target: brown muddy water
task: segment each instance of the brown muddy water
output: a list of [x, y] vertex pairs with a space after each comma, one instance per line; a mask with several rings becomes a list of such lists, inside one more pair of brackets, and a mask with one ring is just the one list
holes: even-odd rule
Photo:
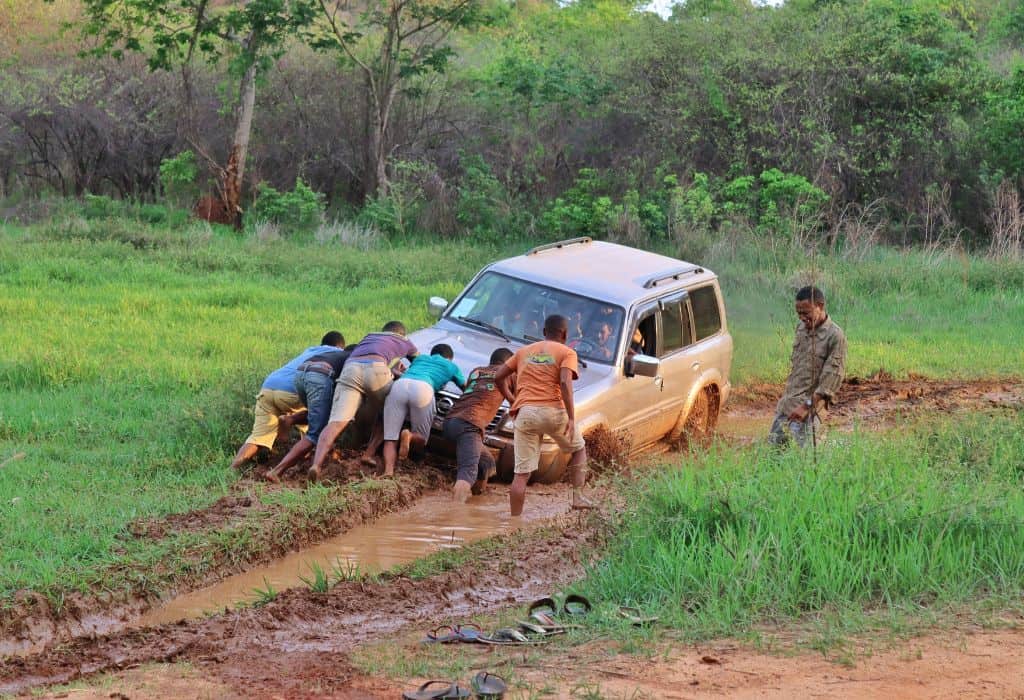
[[495, 489], [484, 495], [471, 497], [465, 505], [454, 503], [448, 491], [428, 494], [409, 509], [391, 514], [268, 564], [228, 578], [216, 584], [172, 599], [154, 608], [133, 622], [132, 626], [150, 626], [199, 617], [241, 604], [249, 604], [258, 599], [257, 589], [266, 590], [268, 585], [277, 591], [307, 585], [302, 579], [314, 579], [314, 568], [318, 566], [335, 581], [339, 574], [376, 573], [419, 559], [443, 549], [453, 549], [483, 538], [510, 532], [531, 522], [549, 519], [569, 510], [569, 491], [563, 487], [543, 487], [538, 490], [529, 489], [524, 515], [514, 519], [509, 516], [507, 488]]

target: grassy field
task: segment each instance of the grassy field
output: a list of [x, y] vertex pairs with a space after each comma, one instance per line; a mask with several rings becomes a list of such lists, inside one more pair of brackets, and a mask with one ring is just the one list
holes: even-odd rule
[[[96, 577], [117, 563], [149, 561], [154, 552], [124, 547], [118, 536], [131, 521], [201, 507], [225, 494], [237, 477], [225, 468], [231, 454], [248, 432], [252, 400], [265, 374], [334, 327], [353, 340], [396, 316], [412, 327], [427, 325], [426, 300], [432, 293], [452, 297], [478, 268], [493, 258], [522, 251], [530, 244], [520, 241], [497, 247], [467, 241], [383, 243], [369, 250], [305, 241], [259, 241], [193, 224], [168, 230], [129, 220], [90, 220], [64, 215], [51, 222], [28, 227], [0, 226], [0, 462], [22, 452], [25, 456], [0, 467], [0, 601], [22, 587], [51, 592], [119, 585]], [[790, 299], [794, 287], [814, 277], [830, 292], [832, 313], [850, 335], [850, 372], [864, 375], [882, 367], [896, 374], [914, 372], [934, 376], [1018, 375], [1024, 355], [1024, 265], [881, 250], [859, 264], [825, 258], [814, 261], [769, 257], [752, 246], [710, 262], [723, 278], [737, 350], [734, 381], [782, 380], [794, 325]]]
[[901, 432], [835, 436], [814, 462], [810, 451], [719, 447], [698, 457], [693, 469], [667, 469], [629, 486], [626, 501], [637, 505], [618, 515], [622, 522], [606, 555], [593, 568], [585, 586], [594, 599], [636, 605], [661, 616], [663, 623], [698, 637], [731, 636], [760, 624], [788, 622], [824, 612], [856, 629], [871, 610], [897, 618], [903, 613], [919, 614], [989, 601], [1012, 608], [1024, 587], [1024, 478], [1020, 456], [1024, 451], [1024, 426], [1016, 412], [924, 420]]

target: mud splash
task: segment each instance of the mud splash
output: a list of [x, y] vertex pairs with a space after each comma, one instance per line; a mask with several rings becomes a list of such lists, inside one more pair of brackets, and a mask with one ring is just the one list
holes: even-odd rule
[[411, 509], [386, 515], [370, 524], [359, 526], [317, 545], [289, 555], [273, 563], [228, 578], [215, 585], [175, 598], [156, 608], [132, 623], [133, 627], [151, 626], [195, 618], [254, 601], [258, 596], [256, 590], [270, 587], [277, 591], [308, 585], [305, 580], [314, 580], [317, 567], [333, 580], [352, 578], [354, 574], [380, 573], [399, 565], [414, 561], [442, 549], [453, 549], [483, 538], [513, 531], [527, 523], [550, 518], [568, 511], [569, 501], [564, 490], [531, 491], [523, 518], [512, 519], [508, 514], [507, 488], [500, 488], [482, 496], [472, 497], [466, 505], [455, 504], [448, 492], [436, 492], [423, 497]]

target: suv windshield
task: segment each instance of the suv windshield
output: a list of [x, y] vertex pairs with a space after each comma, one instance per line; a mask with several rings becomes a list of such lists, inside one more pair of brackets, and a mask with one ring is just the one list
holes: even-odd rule
[[487, 272], [473, 284], [452, 308], [447, 317], [512, 338], [528, 341], [541, 339], [544, 319], [551, 314], [559, 314], [569, 318], [569, 331], [567, 344], [575, 349], [581, 358], [609, 364], [614, 360], [624, 313], [620, 307], [493, 272]]

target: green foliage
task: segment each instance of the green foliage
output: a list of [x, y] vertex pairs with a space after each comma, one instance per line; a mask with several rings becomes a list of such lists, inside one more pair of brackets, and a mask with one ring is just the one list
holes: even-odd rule
[[497, 178], [486, 161], [479, 156], [471, 155], [463, 160], [463, 174], [459, 181], [456, 219], [462, 228], [476, 237], [482, 239], [508, 236], [516, 233], [509, 228], [514, 224], [504, 185]]
[[265, 577], [263, 589], [258, 587], [251, 590], [255, 598], [253, 604], [254, 607], [262, 607], [274, 601], [278, 597], [279, 593]]
[[828, 201], [828, 195], [799, 175], [783, 173], [777, 169], [773, 168], [760, 173], [759, 211], [760, 225], [777, 230], [793, 220], [813, 218]]
[[591, 598], [657, 609], [663, 622], [703, 636], [732, 634], [762, 622], [797, 618], [822, 611], [860, 610], [871, 605], [895, 608], [958, 602], [986, 596], [1020, 596], [1024, 578], [1024, 483], [1017, 456], [1024, 447], [1024, 432], [1014, 416], [977, 416], [924, 425], [909, 434], [838, 436], [839, 444], [819, 450], [816, 465], [809, 451], [780, 452], [723, 447], [700, 457], [695, 468], [660, 470], [625, 500], [637, 504], [620, 515], [621, 530], [604, 559], [590, 570]]
[[575, 182], [563, 195], [550, 203], [542, 215], [541, 220], [545, 230], [558, 237], [569, 237], [583, 235], [603, 235], [607, 230], [615, 210], [611, 197], [599, 193], [603, 186], [597, 170], [588, 167], [580, 170]]
[[330, 588], [330, 581], [328, 576], [322, 565], [314, 561], [308, 563], [312, 575], [308, 577], [300, 575], [299, 578], [304, 583], [315, 593], [327, 593]]
[[123, 225], [123, 220], [131, 219], [153, 225], [164, 225], [174, 228], [184, 227], [189, 218], [189, 213], [184, 210], [172, 208], [158, 204], [143, 204], [122, 200], [114, 199], [104, 195], [84, 194], [81, 212], [83, 217], [88, 220], [120, 220], [113, 224], [115, 229]]
[[260, 222], [268, 222], [276, 224], [288, 233], [307, 233], [313, 231], [322, 220], [325, 206], [323, 195], [315, 192], [299, 179], [291, 192], [281, 192], [263, 182], [258, 185], [256, 199], [245, 215], [246, 226], [250, 227]]
[[186, 150], [173, 157], [165, 159], [161, 162], [159, 171], [162, 190], [166, 198], [179, 206], [187, 206], [196, 200], [199, 194], [197, 179], [199, 172], [194, 153], [190, 150]]
[[999, 84], [997, 89], [985, 95], [984, 110], [984, 123], [980, 136], [987, 154], [986, 164], [990, 170], [1000, 171], [1005, 175], [1015, 179], [1024, 176], [1024, 61], [1020, 61], [1014, 68], [1010, 76]]

